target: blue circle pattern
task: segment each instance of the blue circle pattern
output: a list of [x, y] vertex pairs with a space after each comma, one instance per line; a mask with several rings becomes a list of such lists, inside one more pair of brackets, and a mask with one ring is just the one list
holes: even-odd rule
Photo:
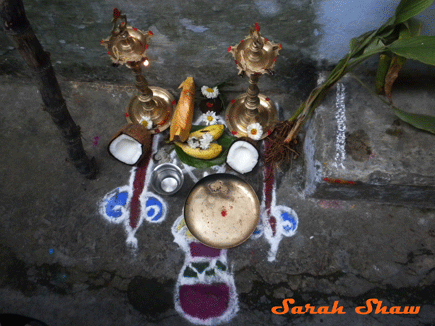
[[286, 231], [288, 233], [293, 232], [297, 229], [298, 221], [295, 217], [287, 212], [283, 212], [281, 215], [281, 217], [283, 221], [284, 222], [282, 226], [285, 232]]
[[105, 209], [107, 216], [108, 216], [115, 219], [119, 218], [122, 214], [122, 210], [118, 208], [119, 209], [116, 209], [117, 207], [126, 205], [128, 198], [128, 192], [123, 192], [119, 193], [119, 189], [118, 187], [113, 195], [107, 200]]
[[[157, 198], [153, 197], [149, 197], [145, 205], [148, 209], [147, 210], [147, 216], [152, 219], [150, 220], [153, 221], [158, 221], [163, 215], [163, 205]], [[158, 208], [158, 209], [156, 213], [155, 209]], [[149, 206], [154, 206], [152, 207]]]

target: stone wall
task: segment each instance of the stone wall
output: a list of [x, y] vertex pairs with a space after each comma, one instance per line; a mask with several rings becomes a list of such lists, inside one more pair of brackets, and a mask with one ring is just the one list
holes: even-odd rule
[[[113, 68], [104, 48], [100, 46], [100, 40], [110, 35], [112, 8], [117, 7], [127, 14], [129, 21], [133, 26], [143, 30], [151, 30], [154, 34], [148, 53], [151, 63], [145, 74], [151, 84], [175, 89], [186, 76], [194, 76], [198, 85], [212, 85], [225, 81], [234, 82], [233, 91], [244, 91], [248, 81], [239, 79], [231, 55], [227, 53], [228, 46], [236, 44], [248, 34], [249, 26], [256, 22], [260, 24], [264, 36], [283, 45], [276, 67], [277, 74], [272, 77], [264, 76], [260, 81], [260, 89], [275, 92], [297, 91], [309, 87], [312, 83], [311, 75], [319, 62], [333, 63], [346, 53], [350, 38], [377, 27], [391, 15], [399, 0], [378, 1], [374, 0], [264, 0], [214, 1], [204, 0], [182, 1], [175, 0], [153, 1], [132, 0], [128, 1], [60, 0], [23, 0], [28, 17], [46, 51], [50, 52], [57, 75], [68, 80], [97, 81], [126, 84], [131, 83], [132, 77], [125, 67]], [[4, 33], [0, 33], [0, 75], [29, 76], [26, 68]], [[425, 21], [424, 32], [431, 34], [434, 30], [432, 19], [435, 10], [433, 6], [420, 17]]]

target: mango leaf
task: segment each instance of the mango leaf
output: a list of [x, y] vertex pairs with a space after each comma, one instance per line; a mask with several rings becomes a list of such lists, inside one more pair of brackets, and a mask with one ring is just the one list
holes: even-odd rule
[[394, 112], [397, 117], [411, 125], [419, 129], [421, 129], [435, 134], [435, 117], [433, 116], [418, 114], [411, 113], [398, 109], [400, 108], [393, 107]]
[[390, 50], [397, 55], [410, 59], [416, 60], [422, 62], [426, 64], [435, 65], [435, 36], [414, 36], [416, 37], [407, 38], [395, 41], [386, 47]]
[[435, 0], [402, 0], [396, 9], [395, 13], [395, 17], [394, 24], [398, 24], [404, 22], [418, 14], [423, 11], [431, 5]]
[[[205, 160], [192, 157], [187, 154], [178, 146], [174, 145], [176, 153], [181, 161], [186, 164], [198, 168], [208, 168], [212, 166], [221, 164], [225, 163], [228, 152], [230, 146], [237, 138], [224, 133], [216, 142], [223, 147], [221, 154], [215, 158], [210, 160]], [[204, 128], [206, 126], [200, 126], [192, 125], [191, 132]]]

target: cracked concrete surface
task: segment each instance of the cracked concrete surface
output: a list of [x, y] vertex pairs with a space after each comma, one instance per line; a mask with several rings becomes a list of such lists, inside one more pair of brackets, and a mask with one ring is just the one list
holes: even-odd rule
[[[160, 224], [145, 223], [136, 231], [139, 247], [134, 253], [126, 244], [126, 233], [121, 225], [107, 222], [100, 214], [98, 204], [108, 192], [129, 182], [131, 168], [110, 158], [106, 147], [111, 137], [125, 123], [124, 110], [134, 91], [132, 74], [125, 67], [113, 68], [99, 41], [110, 34], [110, 14], [116, 2], [62, 1], [55, 2], [42, 0], [25, 3], [28, 16], [45, 49], [49, 51], [70, 113], [81, 128], [84, 146], [89, 155], [96, 158], [99, 168], [98, 178], [92, 181], [82, 178], [69, 162], [59, 134], [46, 112], [42, 112], [40, 97], [27, 69], [4, 34], [0, 35], [0, 99], [0, 181], [0, 314], [12, 313], [35, 317], [51, 326], [114, 325], [192, 325], [174, 307], [174, 292], [180, 271], [184, 265], [185, 253], [175, 241], [170, 228], [181, 213], [186, 193], [195, 182], [187, 180], [182, 191], [171, 197], [167, 218]], [[226, 325], [432, 325], [435, 321], [435, 209], [378, 203], [368, 199], [343, 201], [336, 197], [317, 199], [307, 197], [307, 165], [303, 154], [300, 158], [277, 173], [276, 203], [293, 208], [299, 220], [296, 235], [281, 239], [275, 262], [268, 261], [269, 243], [263, 238], [249, 240], [242, 245], [227, 251], [227, 265], [234, 278], [239, 311]], [[137, 28], [153, 30], [155, 36], [148, 52], [153, 64], [146, 73], [149, 84], [166, 88], [178, 99], [177, 87], [187, 75], [193, 75], [198, 87], [224, 81], [233, 83], [221, 89], [227, 102], [246, 90], [249, 81], [239, 78], [226, 49], [247, 35], [249, 25], [258, 20], [266, 36], [283, 44], [274, 77], [261, 77], [258, 87], [280, 107], [280, 119], [287, 118], [316, 84], [318, 72], [325, 68], [316, 61], [321, 57], [319, 43], [328, 27], [325, 21], [335, 12], [324, 13], [326, 1], [297, 0], [287, 1], [271, 0], [209, 3], [204, 1], [185, 2], [169, 1], [146, 3], [147, 7], [135, 0], [123, 3], [123, 9]], [[273, 315], [272, 307], [281, 305], [284, 298], [294, 298], [297, 305], [332, 306], [336, 300], [347, 312], [343, 315], [295, 314]], [[422, 307], [418, 315], [358, 315], [354, 309], [372, 298], [382, 300], [387, 307], [413, 305]], [[407, 81], [398, 79], [398, 92], [392, 95], [413, 106], [415, 95], [406, 92]], [[262, 199], [262, 176], [259, 169], [245, 177]], [[400, 138], [400, 131], [407, 128], [388, 121], [387, 136]], [[357, 87], [353, 88], [361, 103], [371, 103], [374, 98]], [[330, 139], [323, 139], [324, 151], [335, 148]], [[370, 61], [357, 73], [364, 74], [374, 66]], [[433, 81], [434, 70], [424, 68], [424, 73]], [[354, 155], [366, 160], [367, 152]], [[359, 133], [354, 133], [353, 142], [360, 140]], [[359, 34], [359, 29], [352, 25], [352, 32]]]
[[[167, 219], [161, 224], [144, 224], [137, 232], [139, 248], [135, 254], [127, 247], [125, 231], [118, 225], [107, 223], [99, 214], [97, 204], [108, 191], [127, 182], [130, 168], [110, 158], [106, 149], [110, 137], [124, 123], [123, 108], [131, 93], [131, 87], [125, 87], [62, 81], [62, 87], [71, 113], [82, 128], [84, 145], [89, 154], [96, 157], [100, 170], [97, 180], [84, 180], [65, 159], [66, 155], [58, 134], [45, 112], [39, 110], [39, 94], [31, 83], [7, 77], [1, 81], [1, 101], [5, 109], [1, 119], [1, 146], [3, 154], [0, 159], [2, 181], [1, 198], [2, 225], [0, 229], [1, 248], [0, 253], [0, 313], [17, 313], [31, 316], [52, 325], [114, 325], [118, 324], [141, 325], [185, 325], [190, 324], [174, 310], [173, 293], [178, 274], [183, 264], [184, 253], [173, 241], [170, 229], [182, 206], [187, 190], [173, 196]], [[390, 323], [412, 325], [430, 324], [435, 318], [434, 295], [435, 210], [430, 209], [395, 206], [364, 201], [318, 200], [304, 197], [304, 160], [299, 159], [278, 174], [277, 202], [292, 207], [300, 218], [296, 235], [281, 241], [275, 263], [267, 261], [268, 243], [262, 239], [250, 240], [241, 246], [228, 251], [228, 259], [239, 298], [239, 312], [228, 325], [278, 325], [315, 323], [326, 325], [363, 324], [384, 325]], [[337, 300], [345, 307], [346, 315], [273, 315], [270, 308], [279, 305], [284, 298], [295, 298], [296, 304], [331, 305]], [[376, 298], [390, 305], [422, 305], [417, 316], [357, 315], [353, 309], [371, 298]], [[246, 177], [261, 198], [261, 177], [256, 174]], [[99, 135], [99, 145], [93, 145], [92, 138]]]

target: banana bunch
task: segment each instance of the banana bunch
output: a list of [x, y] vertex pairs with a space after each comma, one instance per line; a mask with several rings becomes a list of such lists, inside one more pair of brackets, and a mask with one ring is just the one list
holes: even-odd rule
[[[187, 154], [195, 158], [207, 160], [212, 159], [218, 156], [222, 151], [222, 146], [216, 143], [210, 143], [210, 146], [206, 149], [202, 149], [199, 147], [193, 148], [186, 143], [175, 141], [174, 143], [178, 146]], [[204, 135], [209, 134], [214, 141], [221, 137], [224, 131], [224, 125], [212, 125], [190, 133], [188, 139], [194, 138], [201, 139]]]

